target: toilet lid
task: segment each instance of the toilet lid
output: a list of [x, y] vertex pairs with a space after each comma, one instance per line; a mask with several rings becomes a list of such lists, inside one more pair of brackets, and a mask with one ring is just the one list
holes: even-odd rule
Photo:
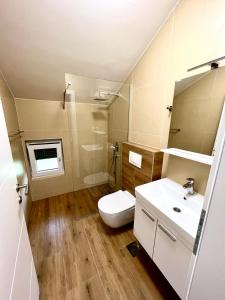
[[109, 214], [113, 214], [118, 213], [122, 211], [126, 210], [134, 206], [135, 204], [135, 197], [132, 195], [127, 191], [123, 191], [119, 190], [119, 191], [113, 193], [102, 197], [98, 202], [98, 208], [102, 211]]

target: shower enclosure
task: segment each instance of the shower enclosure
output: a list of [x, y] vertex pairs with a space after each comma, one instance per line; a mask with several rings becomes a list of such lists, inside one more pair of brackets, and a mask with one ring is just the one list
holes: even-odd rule
[[129, 98], [130, 90], [129, 84], [90, 78], [69, 74], [65, 74], [66, 86], [64, 102], [63, 106], [68, 118], [68, 126], [69, 130], [73, 180], [74, 190], [81, 189], [106, 183], [109, 183], [113, 191], [121, 188], [121, 173], [122, 157], [121, 146], [122, 142], [127, 141], [128, 135]]

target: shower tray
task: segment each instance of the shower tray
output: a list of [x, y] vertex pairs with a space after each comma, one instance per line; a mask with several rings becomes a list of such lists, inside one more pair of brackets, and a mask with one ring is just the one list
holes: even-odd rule
[[109, 174], [106, 172], [97, 172], [99, 173], [94, 173], [84, 177], [83, 180], [84, 183], [90, 185], [95, 185], [108, 182]]

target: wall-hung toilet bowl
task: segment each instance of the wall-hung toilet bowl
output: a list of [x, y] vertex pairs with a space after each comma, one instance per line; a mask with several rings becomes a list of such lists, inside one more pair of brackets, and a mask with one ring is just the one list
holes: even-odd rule
[[135, 197], [132, 195], [127, 191], [123, 191], [119, 190], [119, 191], [113, 193], [105, 196], [101, 198], [98, 202], [98, 207], [99, 213], [104, 223], [113, 228], [117, 228], [129, 223], [133, 221], [134, 217], [135, 201]]

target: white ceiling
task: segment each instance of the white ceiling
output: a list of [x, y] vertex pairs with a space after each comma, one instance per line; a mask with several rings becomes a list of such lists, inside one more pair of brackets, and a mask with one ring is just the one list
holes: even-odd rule
[[47, 0], [43, 1], [37, 0], [1, 0], [0, 19], [0, 67], [8, 82], [15, 97], [33, 99], [46, 99], [61, 100], [65, 84], [65, 72], [115, 81], [124, 81], [129, 73], [158, 29], [175, 5], [178, 0]]

